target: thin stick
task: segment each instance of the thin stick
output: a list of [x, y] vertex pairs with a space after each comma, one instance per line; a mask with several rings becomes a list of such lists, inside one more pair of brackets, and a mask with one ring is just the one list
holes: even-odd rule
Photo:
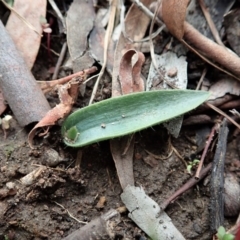
[[207, 72], [207, 68], [204, 68], [203, 72], [202, 73], [201, 77], [196, 88], [196, 90], [199, 90], [201, 86], [205, 76]]
[[177, 197], [178, 197], [185, 192], [195, 185], [202, 179], [206, 176], [208, 172], [211, 168], [212, 167], [212, 163], [210, 163], [203, 169], [202, 169], [198, 180], [195, 179], [195, 177], [193, 177], [190, 179], [179, 189], [171, 196], [163, 202], [160, 206], [162, 210], [166, 209], [167, 206], [173, 201], [177, 199]]
[[64, 84], [71, 80], [72, 78], [77, 77], [83, 77], [92, 73], [96, 71], [98, 69], [95, 67], [91, 67], [91, 68], [75, 73], [60, 79], [48, 81], [37, 81], [37, 82], [40, 86], [43, 91], [47, 91], [48, 89], [53, 87], [59, 84]]
[[209, 107], [223, 116], [234, 125], [239, 129], [240, 129], [240, 125], [233, 119], [230, 117], [225, 113], [221, 110], [213, 105], [207, 102], [205, 104]]
[[66, 211], [70, 217], [79, 223], [84, 224], [89, 224], [87, 222], [81, 221], [76, 218], [70, 213], [68, 209], [67, 209], [62, 205], [57, 202], [53, 201], [54, 203]]
[[175, 147], [174, 148], [172, 144], [172, 149], [174, 152], [178, 157], [184, 164], [186, 167], [186, 169], [188, 165], [187, 164], [183, 157], [181, 156]]
[[225, 48], [225, 46], [222, 41], [220, 37], [217, 29], [215, 25], [207, 8], [203, 0], [198, 0], [200, 6], [203, 13], [208, 24], [213, 36], [214, 37], [216, 42], [220, 45], [224, 46]]
[[104, 74], [107, 63], [107, 54], [109, 43], [109, 41], [113, 31], [115, 15], [116, 15], [117, 4], [117, 0], [111, 0], [110, 3], [110, 14], [109, 21], [107, 29], [104, 40], [104, 55], [102, 68], [97, 79], [95, 84], [93, 90], [89, 103], [89, 105], [92, 104], [93, 101], [96, 95], [98, 87], [100, 80], [103, 75]]
[[52, 0], [48, 0], [53, 9], [57, 15], [60, 21], [61, 21], [64, 28], [64, 31], [66, 31], [66, 24], [62, 14], [55, 2]]
[[63, 61], [67, 48], [67, 42], [65, 42], [62, 47], [59, 58], [58, 59], [54, 72], [53, 77], [52, 75], [52, 80], [56, 79], [59, 72], [60, 67]]
[[209, 136], [206, 144], [202, 155], [199, 163], [198, 168], [195, 175], [195, 179], [197, 180], [201, 177], [198, 176], [200, 176], [200, 172], [201, 172], [205, 157], [211, 143], [213, 138], [216, 131], [219, 127], [219, 123], [216, 123], [212, 129], [210, 134]]

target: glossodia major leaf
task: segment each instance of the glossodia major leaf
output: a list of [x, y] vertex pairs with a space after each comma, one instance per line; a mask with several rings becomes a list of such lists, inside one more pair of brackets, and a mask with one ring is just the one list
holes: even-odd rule
[[71, 114], [64, 122], [62, 126], [62, 134], [66, 145], [73, 147], [80, 147], [104, 140], [115, 138], [135, 132], [169, 120], [185, 113], [195, 108], [205, 101], [209, 98], [209, 93], [204, 91], [184, 90], [160, 90], [158, 91], [154, 91], [135, 93], [108, 99], [80, 109]]

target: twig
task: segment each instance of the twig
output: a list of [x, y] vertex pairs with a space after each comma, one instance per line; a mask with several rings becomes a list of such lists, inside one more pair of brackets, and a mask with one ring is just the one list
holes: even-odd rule
[[172, 144], [172, 149], [174, 152], [180, 159], [184, 164], [186, 167], [186, 169], [188, 165], [187, 164], [183, 157], [181, 156], [175, 147], [174, 148]]
[[65, 55], [67, 48], [67, 42], [65, 42], [62, 47], [59, 58], [58, 59], [54, 72], [53, 77], [52, 75], [52, 80], [55, 80], [57, 77], [60, 67], [60, 65], [61, 65]]
[[225, 46], [222, 41], [220, 37], [217, 29], [215, 25], [207, 8], [203, 0], [198, 0], [200, 6], [203, 13], [208, 24], [213, 36], [214, 37], [216, 42], [220, 45], [225, 47]]
[[196, 172], [195, 177], [198, 181], [199, 177], [203, 164], [204, 160], [206, 156], [206, 154], [208, 150], [213, 138], [216, 131], [219, 127], [219, 123], [216, 123], [213, 127], [209, 136], [203, 152], [199, 163], [198, 168]]
[[[138, 0], [131, 0], [131, 2], [135, 3], [138, 7], [138, 8], [144, 12], [150, 19], [153, 19], [154, 18], [154, 14], [145, 6]], [[157, 16], [155, 19], [155, 22], [160, 26], [165, 25]]]
[[[84, 70], [70, 75], [63, 78], [57, 79], [58, 80], [44, 81], [37, 81], [37, 82], [40, 86], [42, 90], [42, 91], [46, 92], [50, 90], [53, 87], [59, 84], [64, 84], [71, 80], [72, 78], [76, 77], [80, 77], [84, 78], [85, 76], [90, 74], [96, 71], [97, 69], [96, 67], [92, 67], [88, 69], [86, 69]], [[84, 82], [84, 79], [83, 80]]]
[[211, 168], [212, 167], [212, 163], [210, 163], [203, 169], [202, 169], [198, 180], [195, 179], [195, 177], [193, 177], [190, 179], [179, 189], [171, 196], [163, 202], [160, 206], [162, 210], [166, 209], [166, 208], [171, 202], [175, 200], [182, 194], [198, 183], [198, 182], [206, 176], [208, 172]]
[[64, 28], [64, 31], [66, 31], [66, 24], [62, 14], [58, 7], [54, 1], [55, 0], [48, 0], [53, 9], [57, 15], [60, 21], [61, 21]]
[[67, 209], [62, 205], [57, 202], [53, 201], [55, 204], [59, 206], [67, 212], [70, 217], [79, 223], [84, 224], [88, 224], [88, 222], [81, 221], [76, 218], [70, 213], [68, 209]]
[[104, 73], [107, 63], [107, 54], [109, 43], [110, 38], [112, 34], [114, 25], [114, 21], [116, 13], [117, 4], [117, 0], [111, 0], [110, 3], [110, 14], [109, 21], [107, 29], [104, 40], [104, 53], [103, 64], [101, 70], [94, 86], [93, 91], [89, 102], [89, 106], [93, 101], [96, 95], [98, 87], [100, 80]]
[[61, 55], [52, 49], [49, 49], [48, 47], [41, 43], [41, 46], [47, 50], [48, 50], [58, 57]]
[[196, 90], [199, 90], [201, 86], [205, 76], [207, 72], [207, 68], [204, 68], [203, 72], [202, 73], [201, 77], [196, 88]]
[[209, 107], [223, 116], [234, 125], [239, 129], [240, 129], [240, 125], [233, 119], [230, 117], [225, 113], [221, 110], [215, 106], [207, 102], [205, 104]]

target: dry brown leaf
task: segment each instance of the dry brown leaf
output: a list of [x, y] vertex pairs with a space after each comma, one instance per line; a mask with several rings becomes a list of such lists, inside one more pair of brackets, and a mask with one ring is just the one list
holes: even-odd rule
[[184, 32], [184, 23], [186, 15], [187, 5], [188, 7], [189, 0], [163, 0], [162, 3], [162, 18], [168, 29], [172, 35], [179, 39], [182, 39]]
[[120, 85], [121, 85], [122, 94], [128, 94], [133, 92], [137, 92], [144, 91], [144, 83], [142, 79], [141, 78], [141, 72], [142, 64], [144, 63], [145, 59], [145, 58], [144, 54], [133, 49], [131, 49], [126, 52], [125, 53], [122, 58], [120, 63], [119, 76]]
[[91, 67], [94, 61], [89, 55], [90, 54], [86, 51], [88, 45], [87, 41], [89, 34], [93, 27], [94, 23], [95, 15], [95, 10], [92, 1], [78, 0], [74, 0], [70, 7], [68, 11], [66, 20], [67, 30], [67, 42], [71, 58], [73, 62], [73, 68], [74, 72], [81, 71], [82, 69]]
[[[121, 140], [114, 139], [110, 141], [111, 152], [114, 160], [118, 175], [119, 180], [122, 188], [124, 189], [127, 185], [134, 185], [133, 166], [134, 140], [134, 135], [131, 139], [127, 136], [125, 137], [119, 139]], [[125, 21], [125, 28], [127, 36], [132, 39], [136, 41], [141, 40], [144, 36], [148, 27], [150, 20], [138, 7], [133, 4], [130, 8], [126, 16]], [[121, 88], [119, 72], [120, 68], [120, 63], [125, 50], [134, 48], [134, 44], [124, 37], [125, 36], [121, 33], [115, 52], [114, 59], [113, 73], [112, 82], [112, 96], [115, 97], [121, 95], [122, 91]], [[142, 3], [148, 7], [154, 0], [142, 0]], [[140, 49], [135, 49], [136, 51]]]
[[[133, 49], [129, 49], [131, 50], [127, 50], [120, 61], [119, 74], [119, 80], [121, 88], [121, 94], [128, 94], [130, 93], [144, 91], [144, 82], [141, 76], [141, 72], [142, 64], [144, 63], [145, 59], [144, 55], [140, 52]], [[110, 145], [112, 154], [114, 160], [118, 175], [120, 183], [123, 189], [128, 185], [134, 185], [133, 169], [133, 165], [134, 141], [134, 135], [126, 136], [118, 139], [114, 139], [110, 141]]]
[[59, 87], [59, 93], [58, 91], [60, 102], [60, 103], [54, 107], [54, 108], [47, 112], [47, 113], [43, 119], [37, 124], [35, 126], [31, 131], [28, 136], [28, 141], [31, 148], [34, 148], [33, 143], [33, 139], [38, 128], [47, 128], [47, 130], [45, 130], [44, 135], [48, 133], [49, 126], [54, 126], [57, 121], [58, 120], [63, 118], [69, 114], [72, 108], [74, 101], [77, 97], [76, 94], [78, 94], [79, 81], [75, 79], [72, 80], [72, 81], [63, 85]]
[[29, 69], [31, 69], [35, 61], [39, 48], [41, 39], [42, 27], [40, 21], [41, 16], [46, 17], [46, 8], [47, 0], [33, 0], [35, 1], [27, 0], [14, 0], [14, 9], [32, 25], [40, 34], [40, 35], [35, 32], [31, 29], [12, 11], [10, 15], [6, 27], [15, 44], [17, 48], [20, 52], [26, 63]]

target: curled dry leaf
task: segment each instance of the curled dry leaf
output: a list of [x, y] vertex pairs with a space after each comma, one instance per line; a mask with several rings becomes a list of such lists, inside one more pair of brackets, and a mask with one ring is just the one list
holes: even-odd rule
[[144, 86], [144, 82], [141, 78], [141, 69], [143, 64], [145, 60], [144, 54], [133, 49], [130, 49], [124, 54], [120, 62], [119, 77], [120, 84], [121, 86], [122, 94], [128, 94], [134, 92], [139, 92], [144, 91], [145, 87]]
[[[58, 93], [59, 95], [60, 103], [54, 107], [54, 108], [47, 112], [47, 113], [43, 119], [32, 129], [28, 136], [28, 141], [31, 148], [34, 148], [33, 143], [33, 139], [38, 128], [42, 128], [51, 126], [55, 125], [56, 121], [63, 118], [69, 114], [71, 110], [78, 93], [79, 81], [73, 78], [70, 82], [63, 85], [59, 87]], [[47, 129], [44, 133], [44, 136], [48, 131], [48, 127]]]
[[[144, 91], [144, 82], [141, 78], [141, 72], [142, 64], [144, 63], [145, 59], [144, 55], [140, 52], [133, 49], [129, 49], [131, 50], [126, 51], [120, 61], [119, 74], [119, 80], [122, 94], [128, 94], [134, 92], [139, 92]], [[110, 141], [110, 145], [112, 154], [114, 160], [118, 175], [120, 183], [123, 189], [128, 185], [134, 185], [133, 169], [133, 165], [132, 160], [133, 162], [134, 144], [134, 135], [131, 135], [131, 137], [127, 136], [118, 139], [114, 139]]]
[[[127, 136], [118, 140], [114, 139], [110, 141], [111, 151], [114, 160], [121, 186], [124, 188], [128, 185], [134, 185], [133, 168], [134, 139], [134, 137], [130, 138]], [[125, 21], [125, 30], [128, 37], [137, 41], [143, 38], [145, 34], [150, 21], [150, 20], [136, 5], [132, 4], [126, 16]], [[122, 85], [126, 85], [121, 82], [120, 78], [122, 78], [120, 72], [121, 70], [120, 63], [122, 60], [122, 54], [124, 50], [134, 48], [134, 44], [124, 37], [122, 32], [117, 44], [114, 57], [113, 69], [112, 88], [112, 96], [115, 97], [121, 95], [122, 91]], [[148, 6], [154, 0], [141, 0], [142, 4]], [[138, 48], [136, 46], [136, 50], [130, 50], [129, 54], [133, 51], [137, 52]], [[136, 72], [130, 69], [130, 75]], [[140, 77], [141, 66], [137, 71], [139, 71], [139, 75]], [[141, 53], [137, 54], [139, 59], [141, 54]], [[131, 88], [130, 91], [134, 91]], [[141, 80], [139, 77], [139, 82]]]
[[187, 8], [189, 1], [190, 0], [163, 0], [162, 3], [162, 18], [168, 29], [172, 35], [181, 40], [184, 34], [184, 23], [186, 15]]

